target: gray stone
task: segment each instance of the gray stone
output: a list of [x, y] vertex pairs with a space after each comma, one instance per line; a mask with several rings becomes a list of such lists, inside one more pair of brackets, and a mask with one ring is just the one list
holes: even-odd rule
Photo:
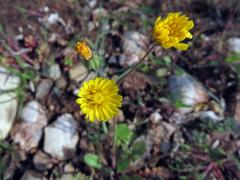
[[236, 53], [240, 53], [240, 37], [231, 37], [233, 38], [229, 38], [228, 41], [227, 40], [229, 46], [229, 50]]
[[61, 70], [59, 65], [57, 64], [53, 64], [49, 69], [49, 77], [53, 79], [54, 80], [56, 80], [60, 78], [61, 76]]
[[53, 82], [49, 79], [45, 79], [41, 81], [37, 88], [36, 97], [37, 99], [41, 99], [43, 98], [47, 95], [48, 95], [50, 91], [53, 84]]
[[97, 5], [98, 1], [96, 0], [88, 0], [86, 1], [91, 8], [95, 7]]
[[62, 77], [56, 81], [56, 84], [57, 88], [62, 89], [66, 88], [67, 84], [66, 80]]
[[195, 107], [195, 106], [199, 104], [208, 102], [209, 98], [208, 93], [202, 84], [191, 76], [185, 73], [183, 73], [179, 75], [172, 74], [168, 79], [168, 90], [173, 104], [178, 103], [182, 103], [183, 105], [179, 108], [178, 109], [181, 113], [185, 114], [191, 112]]
[[15, 92], [14, 91], [8, 92], [3, 92], [6, 91], [13, 90], [17, 88], [18, 87], [20, 83], [20, 79], [17, 77], [10, 74], [5, 68], [1, 67], [0, 68], [0, 116], [1, 114], [0, 123], [0, 139], [5, 139], [11, 129], [14, 122], [17, 111], [17, 107], [18, 103], [17, 100], [17, 96]]
[[71, 68], [69, 72], [70, 76], [70, 79], [79, 82], [85, 79], [88, 74], [88, 70], [83, 63], [79, 63], [77, 64], [72, 68]]
[[14, 93], [5, 93], [0, 95], [0, 112], [1, 116], [0, 121], [0, 139], [5, 139], [9, 133], [9, 132], [11, 129], [15, 119], [17, 111], [17, 107], [18, 103], [16, 98], [16, 94]]
[[75, 155], [76, 147], [77, 143], [79, 139], [79, 136], [77, 132], [77, 123], [71, 114], [63, 114], [53, 123], [45, 128], [44, 130], [45, 134], [44, 145], [44, 151], [51, 155], [53, 157], [55, 157], [61, 159], [67, 159], [72, 157]]
[[121, 57], [120, 55], [120, 64], [123, 66], [131, 66], [136, 63], [143, 57], [146, 52], [146, 51], [148, 44], [148, 38], [142, 34], [138, 32], [128, 32], [124, 34], [123, 45], [124, 53]]
[[46, 113], [40, 104], [36, 101], [29, 101], [24, 107], [20, 116], [22, 120], [15, 124], [12, 135], [15, 143], [19, 143], [20, 147], [23, 149], [28, 151], [33, 148], [37, 148], [37, 147], [42, 136], [43, 131], [43, 127], [46, 126], [47, 122], [47, 118]]
[[33, 123], [38, 121], [46, 123], [46, 114], [41, 106], [37, 101], [33, 100], [33, 101], [28, 102], [24, 107], [21, 114], [21, 117], [23, 121], [29, 123]]
[[92, 13], [93, 17], [93, 18], [95, 21], [99, 20], [103, 18], [106, 18], [108, 15], [108, 11], [104, 8], [100, 8], [102, 7], [94, 9]]
[[155, 112], [150, 115], [150, 120], [155, 124], [159, 123], [163, 118], [161, 114], [157, 111]]
[[116, 56], [111, 56], [108, 61], [108, 62], [112, 64], [116, 64], [117, 63], [117, 59]]
[[12, 90], [17, 88], [19, 86], [20, 82], [20, 81], [19, 77], [11, 75], [8, 71], [8, 70], [3, 67], [0, 66], [0, 91]]
[[53, 165], [49, 156], [43, 152], [42, 151], [38, 151], [35, 155], [33, 159], [33, 162], [36, 169], [40, 171], [45, 171], [53, 167]]

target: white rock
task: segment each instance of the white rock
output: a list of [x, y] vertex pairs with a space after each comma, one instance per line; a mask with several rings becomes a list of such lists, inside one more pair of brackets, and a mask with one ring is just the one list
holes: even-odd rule
[[1, 114], [0, 123], [0, 139], [5, 139], [7, 136], [14, 122], [17, 111], [17, 106], [18, 104], [16, 94], [14, 91], [6, 93], [5, 91], [12, 90], [18, 87], [20, 83], [20, 79], [17, 77], [10, 74], [9, 73], [5, 68], [1, 67], [0, 68], [0, 116]]
[[38, 145], [43, 133], [43, 127], [46, 126], [47, 122], [47, 118], [46, 113], [40, 104], [36, 101], [31, 101], [25, 105], [20, 116], [21, 118], [23, 120], [15, 124], [12, 135], [14, 142], [19, 144], [21, 148], [28, 151], [33, 148], [36, 148]]
[[29, 89], [33, 92], [37, 91], [36, 90], [34, 83], [31, 81], [29, 83]]
[[61, 76], [61, 70], [59, 65], [58, 64], [54, 64], [50, 67], [49, 72], [49, 76], [54, 80], [56, 80], [60, 78]]
[[5, 93], [0, 95], [0, 116], [1, 114], [0, 122], [0, 139], [4, 139], [6, 138], [8, 134], [11, 129], [14, 122], [17, 111], [17, 107], [18, 103], [16, 98], [16, 94], [14, 93]]
[[14, 89], [18, 87], [20, 83], [20, 81], [19, 77], [11, 75], [7, 70], [8, 69], [6, 69], [2, 67], [0, 67], [0, 91], [3, 90], [10, 90]]
[[220, 143], [220, 141], [221, 140], [217, 139], [213, 141], [215, 142], [212, 143], [212, 148], [216, 148], [219, 147]]
[[94, 9], [92, 13], [94, 21], [95, 20], [100, 20], [98, 19], [106, 18], [108, 15], [108, 13], [106, 9], [102, 8], [98, 8]]
[[148, 38], [142, 34], [141, 34], [138, 32], [128, 32], [124, 34], [123, 45], [124, 53], [120, 58], [120, 64], [124, 66], [131, 66], [139, 61], [144, 55], [146, 51], [148, 44]]
[[209, 119], [215, 122], [218, 122], [224, 120], [224, 116], [220, 116], [218, 115], [214, 112], [209, 110], [210, 111], [203, 111], [199, 112], [199, 118], [203, 120], [209, 120]]
[[44, 118], [44, 123], [46, 120], [45, 112], [43, 112], [41, 105], [36, 101], [31, 101], [27, 103], [24, 107], [21, 114], [21, 117], [24, 122], [31, 123], [38, 122], [36, 121], [42, 120], [43, 116]]
[[112, 64], [116, 64], [117, 63], [117, 59], [116, 56], [111, 56], [108, 61], [108, 62]]
[[38, 18], [38, 21], [41, 22], [48, 28], [52, 25], [59, 23], [63, 26], [64, 26], [65, 28], [66, 24], [62, 17], [59, 17], [61, 16], [57, 13], [52, 13], [48, 15], [43, 18]]
[[50, 25], [55, 24], [59, 21], [60, 17], [58, 13], [53, 13], [49, 15], [47, 19], [47, 21]]
[[50, 90], [51, 90], [51, 88], [53, 84], [53, 82], [49, 79], [44, 79], [44, 81], [43, 79], [37, 87], [36, 97], [37, 99], [41, 99], [48, 95]]
[[233, 37], [229, 39], [228, 38], [228, 42], [227, 40], [229, 46], [229, 50], [236, 53], [240, 53], [240, 37]]
[[182, 75], [171, 75], [168, 79], [168, 90], [173, 104], [177, 103], [181, 103], [182, 104], [178, 109], [181, 113], [186, 114], [192, 112], [194, 108], [195, 107], [199, 104], [208, 102], [209, 98], [208, 92], [207, 92], [202, 83], [201, 83], [188, 74], [184, 73], [180, 74]]
[[72, 68], [71, 68], [69, 72], [70, 76], [70, 79], [79, 82], [85, 79], [88, 74], [88, 70], [85, 66], [84, 64], [80, 63], [79, 63], [77, 64]]
[[153, 123], [157, 124], [158, 123], [163, 119], [162, 115], [158, 112], [157, 111], [155, 112], [150, 115], [150, 119]]
[[76, 150], [76, 146], [79, 139], [79, 137], [77, 131], [77, 123], [71, 114], [63, 114], [62, 116], [58, 117], [58, 119], [52, 124], [44, 129], [45, 134], [44, 145], [44, 151], [51, 155], [53, 157], [59, 158], [60, 159], [66, 159], [70, 158], [74, 156]]
[[90, 21], [87, 23], [88, 31], [93, 31], [95, 27], [94, 23], [91, 21]]
[[50, 10], [48, 6], [44, 6], [43, 11], [45, 12], [49, 12], [49, 10]]
[[96, 0], [86, 0], [86, 1], [91, 8], [95, 7], [97, 5], [98, 1]]

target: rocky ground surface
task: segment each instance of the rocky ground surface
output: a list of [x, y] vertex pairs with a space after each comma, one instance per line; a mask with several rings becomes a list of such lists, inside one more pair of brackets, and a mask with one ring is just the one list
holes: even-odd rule
[[[240, 179], [240, 86], [238, 81], [240, 72], [240, 3], [236, 0], [227, 1], [223, 0], [207, 1], [203, 0], [163, 1], [146, 0], [124, 1], [111, 0], [105, 1], [96, 0], [76, 1], [71, 0], [49, 1], [6, 0], [0, 2], [0, 140], [0, 179], [29, 180], [62, 179], [60, 180], [112, 179]], [[83, 82], [96, 77], [96, 73], [89, 68], [84, 61], [78, 58], [74, 48], [76, 41], [84, 39], [88, 42], [104, 64], [104, 76], [115, 78], [141, 59], [151, 43], [151, 30], [157, 15], [165, 16], [170, 12], [181, 11], [195, 21], [192, 38], [189, 51], [165, 50], [158, 46], [138, 71], [127, 77], [119, 87], [123, 98], [123, 105], [119, 114], [115, 119], [106, 124], [87, 122], [75, 102], [78, 89]], [[113, 121], [119, 124], [126, 124], [129, 132], [134, 132], [126, 147], [120, 143], [115, 155], [112, 150], [113, 128]], [[127, 158], [121, 156], [127, 154]]]

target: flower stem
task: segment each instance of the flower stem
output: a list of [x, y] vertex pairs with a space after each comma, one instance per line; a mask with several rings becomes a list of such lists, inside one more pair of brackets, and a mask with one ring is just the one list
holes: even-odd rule
[[116, 167], [116, 153], [117, 155], [116, 149], [115, 134], [116, 123], [116, 119], [113, 120], [112, 129], [112, 134], [113, 132], [112, 137], [112, 142], [113, 140], [112, 144], [113, 142], [112, 147], [112, 167], [114, 171]]
[[107, 122], [103, 122], [102, 124], [103, 130], [105, 134], [108, 133], [108, 129], [106, 123]]
[[137, 69], [139, 66], [152, 51], [154, 49], [155, 45], [154, 43], [153, 43], [142, 58], [140, 59], [138, 63], [137, 63], [129, 69], [118, 78], [117, 83], [118, 85], [121, 84], [124, 79], [125, 78]]
[[[117, 83], [118, 85], [121, 84], [125, 77], [126, 77], [136, 70], [139, 66], [146, 58], [152, 51], [154, 49], [155, 45], [156, 44], [152, 44], [145, 54], [140, 60], [140, 61], [133, 66], [124, 73], [118, 78]], [[114, 170], [116, 167], [116, 147], [115, 136], [116, 120], [113, 121], [112, 130], [113, 135], [112, 140], [113, 140], [112, 144], [113, 142], [112, 151], [112, 166]]]

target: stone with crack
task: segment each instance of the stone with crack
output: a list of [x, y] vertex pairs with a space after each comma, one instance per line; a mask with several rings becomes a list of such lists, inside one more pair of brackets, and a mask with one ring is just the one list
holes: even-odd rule
[[77, 130], [77, 123], [71, 114], [64, 114], [59, 117], [58, 117], [56, 121], [51, 124], [44, 129], [44, 151], [52, 156], [61, 160], [68, 159], [74, 157], [76, 149], [76, 146], [79, 139], [79, 136]]
[[5, 139], [9, 133], [11, 129], [15, 119], [17, 111], [18, 104], [16, 91], [14, 91], [20, 84], [20, 78], [11, 74], [8, 70], [3, 67], [0, 67], [0, 112], [1, 116], [0, 121], [0, 139]]

